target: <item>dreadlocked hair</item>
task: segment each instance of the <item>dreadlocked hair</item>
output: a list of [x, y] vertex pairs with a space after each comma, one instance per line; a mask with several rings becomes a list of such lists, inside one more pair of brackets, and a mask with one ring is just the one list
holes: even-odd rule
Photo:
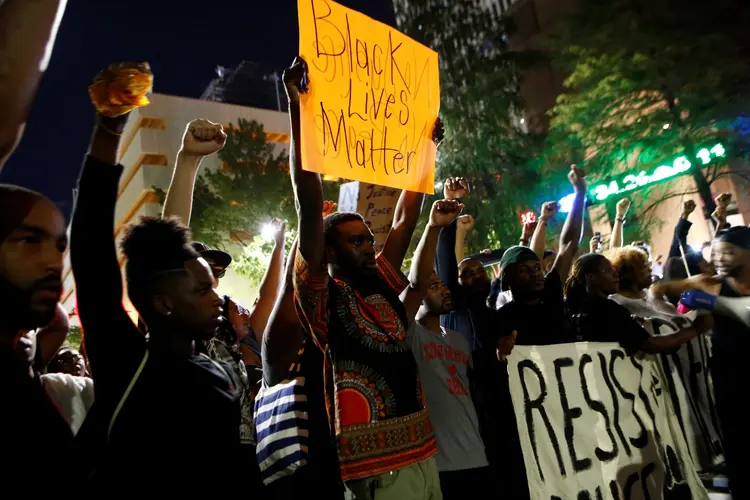
[[580, 257], [574, 262], [570, 274], [565, 283], [564, 290], [566, 301], [566, 306], [569, 311], [574, 312], [578, 312], [586, 297], [586, 275], [597, 272], [600, 266], [607, 258], [601, 254], [595, 253], [588, 253]]
[[141, 313], [148, 310], [149, 298], [167, 276], [159, 274], [167, 271], [183, 269], [186, 261], [201, 257], [190, 245], [190, 230], [176, 218], [142, 217], [138, 223], [128, 226], [121, 244], [122, 251], [127, 260], [125, 273], [128, 286], [128, 293], [133, 304]]
[[337, 227], [344, 223], [354, 221], [364, 221], [363, 217], [359, 214], [354, 212], [335, 212], [326, 216], [323, 221], [324, 238], [326, 246], [335, 246], [339, 236], [339, 233]]

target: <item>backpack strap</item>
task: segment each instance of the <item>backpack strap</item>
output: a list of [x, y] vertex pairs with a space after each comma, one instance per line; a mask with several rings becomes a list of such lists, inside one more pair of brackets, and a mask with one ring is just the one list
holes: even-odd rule
[[109, 442], [110, 436], [115, 422], [118, 416], [133, 388], [140, 376], [144, 368], [149, 357], [149, 349], [146, 349], [144, 356], [140, 364], [118, 404], [111, 418], [108, 428], [106, 441]]

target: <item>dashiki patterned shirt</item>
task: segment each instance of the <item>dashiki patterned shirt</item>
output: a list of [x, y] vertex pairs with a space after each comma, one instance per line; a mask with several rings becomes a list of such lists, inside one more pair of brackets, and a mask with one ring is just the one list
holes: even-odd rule
[[[333, 387], [334, 395], [326, 394], [334, 423], [341, 471], [343, 480], [359, 479], [402, 468], [433, 456], [438, 451], [421, 388], [418, 369], [407, 338], [403, 306], [397, 311], [381, 293], [362, 294], [343, 281], [329, 277], [326, 269], [311, 270], [299, 251], [295, 259], [294, 282], [298, 312], [318, 345], [325, 353], [326, 387]], [[394, 298], [409, 284], [401, 273], [393, 269], [384, 257], [378, 255], [377, 264], [383, 288], [390, 289]]]

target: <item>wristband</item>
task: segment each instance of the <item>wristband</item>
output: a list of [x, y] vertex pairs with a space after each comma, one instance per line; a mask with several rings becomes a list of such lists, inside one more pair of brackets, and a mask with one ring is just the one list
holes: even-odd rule
[[623, 217], [616, 217], [616, 221], [622, 222], [624, 224], [626, 219], [625, 219], [624, 215]]

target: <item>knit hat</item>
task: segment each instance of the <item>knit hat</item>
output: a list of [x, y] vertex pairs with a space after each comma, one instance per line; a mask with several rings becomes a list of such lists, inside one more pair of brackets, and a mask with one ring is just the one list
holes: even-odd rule
[[540, 261], [538, 257], [530, 248], [523, 246], [513, 246], [506, 250], [500, 262], [500, 267], [502, 272], [505, 272], [508, 267], [523, 261], [530, 260]]

